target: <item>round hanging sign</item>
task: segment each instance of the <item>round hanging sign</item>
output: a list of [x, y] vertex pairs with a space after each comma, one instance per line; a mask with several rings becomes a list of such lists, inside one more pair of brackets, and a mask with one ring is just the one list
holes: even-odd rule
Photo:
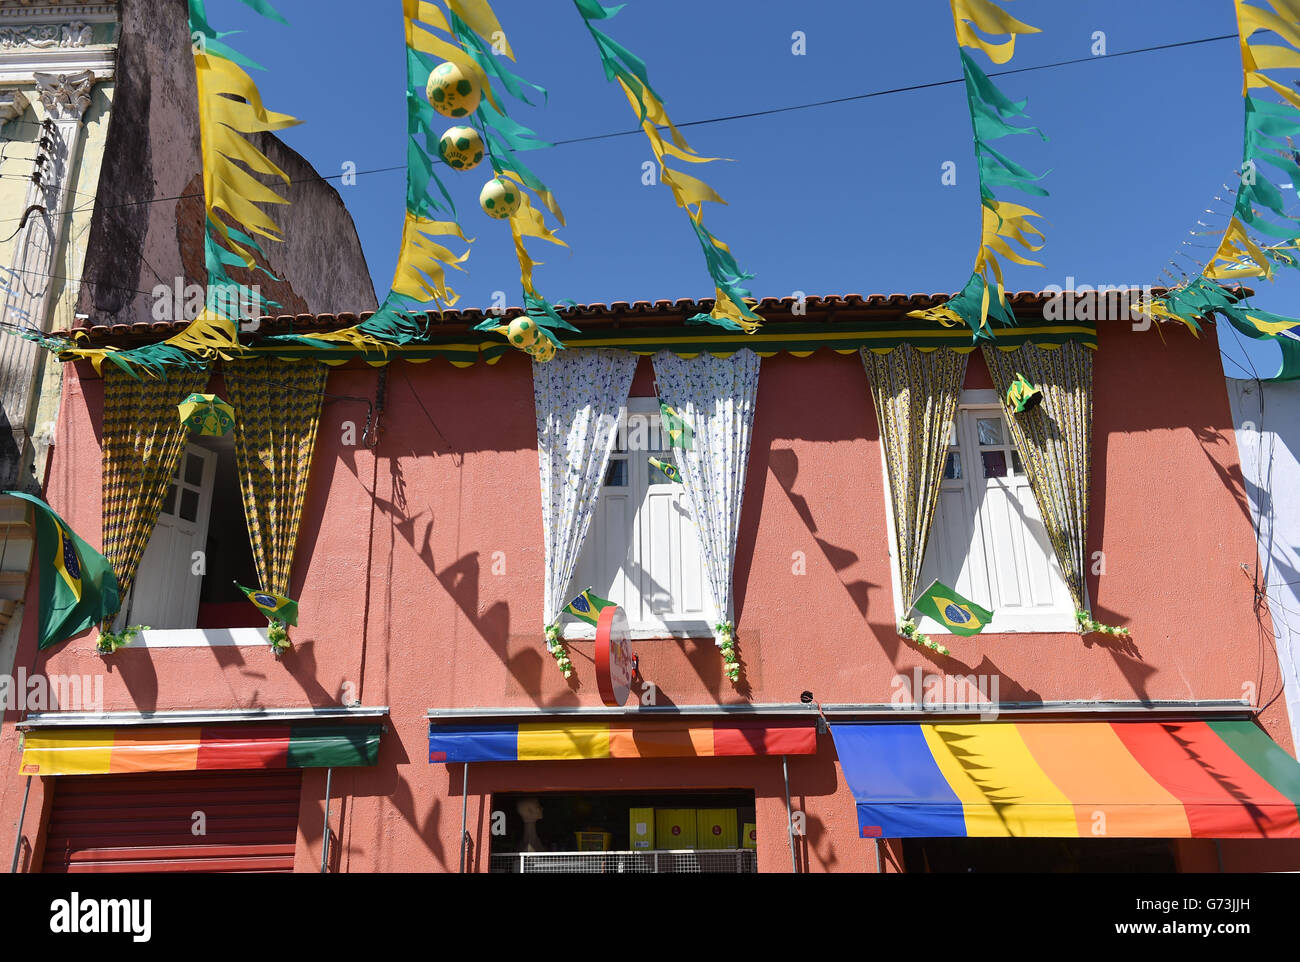
[[634, 672], [629, 625], [624, 609], [620, 606], [610, 605], [600, 611], [596, 632], [595, 659], [598, 688], [604, 706], [622, 707], [629, 697]]

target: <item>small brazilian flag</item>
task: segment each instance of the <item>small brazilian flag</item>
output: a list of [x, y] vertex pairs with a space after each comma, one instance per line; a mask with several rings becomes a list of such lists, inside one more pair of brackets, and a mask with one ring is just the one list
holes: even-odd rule
[[648, 460], [650, 464], [661, 472], [669, 481], [680, 484], [683, 483], [679, 470], [676, 465], [670, 462], [666, 462], [651, 456]]
[[35, 523], [39, 565], [39, 649], [44, 649], [76, 635], [117, 612], [119, 605], [119, 585], [110, 563], [71, 530], [63, 519], [39, 498], [18, 492], [6, 492], [12, 496], [29, 502], [35, 507]]
[[246, 594], [249, 600], [271, 620], [297, 626], [298, 610], [297, 602], [289, 598], [272, 593], [255, 590], [237, 584], [238, 588]]
[[597, 625], [599, 612], [607, 607], [611, 607], [614, 603], [593, 594], [590, 587], [578, 595], [563, 610], [594, 626]]
[[664, 432], [668, 434], [670, 441], [670, 447], [675, 447], [690, 450], [693, 446], [694, 433], [692, 428], [675, 409], [661, 402], [661, 421]]
[[966, 636], [977, 634], [990, 623], [994, 613], [964, 598], [954, 590], [936, 580], [917, 598], [913, 608], [946, 627], [954, 634]]

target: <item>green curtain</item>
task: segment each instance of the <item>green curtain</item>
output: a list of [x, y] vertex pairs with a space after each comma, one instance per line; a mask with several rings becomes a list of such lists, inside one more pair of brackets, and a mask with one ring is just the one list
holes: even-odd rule
[[1077, 610], [1084, 610], [1084, 577], [1091, 462], [1093, 394], [1091, 350], [1075, 342], [1047, 348], [1027, 343], [1010, 351], [987, 345], [982, 349], [996, 389], [1003, 396], [1019, 372], [1042, 390], [1043, 402], [1036, 408], [1021, 415], [1007, 413], [1011, 434], [1021, 456], [1045, 526]]
[[166, 380], [148, 378], [138, 379], [114, 364], [104, 367], [103, 470], [102, 535], [105, 555], [119, 580], [119, 597], [124, 603], [157, 520], [166, 493], [176, 473], [189, 432], [180, 422], [178, 404], [187, 396], [203, 389], [209, 378], [209, 371], [172, 370]]
[[254, 358], [228, 362], [225, 371], [227, 391], [235, 412], [235, 450], [248, 531], [262, 590], [288, 596], [293, 557], [305, 499], [327, 374], [326, 365], [315, 361], [287, 361], [271, 358]]
[[861, 351], [880, 427], [882, 449], [889, 483], [905, 617], [914, 597], [941, 485], [951, 426], [955, 417], [965, 375], [967, 355], [945, 347], [922, 351], [905, 343], [881, 355], [863, 347]]

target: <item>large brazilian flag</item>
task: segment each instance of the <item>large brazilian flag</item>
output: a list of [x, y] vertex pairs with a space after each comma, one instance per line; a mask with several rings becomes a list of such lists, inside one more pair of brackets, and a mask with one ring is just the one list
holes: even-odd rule
[[10, 496], [30, 502], [35, 508], [36, 530], [39, 570], [39, 648], [44, 649], [74, 636], [116, 613], [120, 605], [118, 581], [109, 562], [83, 540], [40, 498], [17, 492], [7, 492]]
[[949, 629], [952, 633], [965, 636], [977, 634], [991, 622], [993, 613], [961, 596], [953, 589], [936, 580], [915, 600], [914, 608]]

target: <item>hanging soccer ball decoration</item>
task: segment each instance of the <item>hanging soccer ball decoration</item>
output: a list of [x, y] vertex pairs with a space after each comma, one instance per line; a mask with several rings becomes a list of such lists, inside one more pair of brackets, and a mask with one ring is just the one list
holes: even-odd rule
[[512, 320], [507, 329], [507, 339], [512, 346], [521, 349], [525, 349], [535, 344], [539, 337], [537, 323], [525, 315]]
[[455, 170], [462, 171], [472, 169], [482, 161], [484, 153], [483, 142], [478, 132], [471, 127], [463, 126], [456, 126], [448, 129], [439, 139], [438, 152], [442, 160]]
[[494, 178], [484, 185], [479, 198], [480, 206], [487, 215], [495, 219], [507, 219], [519, 209], [521, 202], [521, 190], [515, 183], [503, 178]]
[[556, 353], [556, 347], [554, 343], [549, 337], [539, 335], [535, 342], [523, 350], [538, 361], [543, 363], [552, 360]]
[[1009, 386], [1006, 397], [1007, 406], [1016, 414], [1022, 414], [1032, 410], [1040, 405], [1043, 399], [1043, 395], [1041, 389], [1034, 385], [1022, 374], [1017, 373], [1016, 379]]
[[482, 94], [476, 83], [457, 65], [446, 61], [432, 71], [426, 89], [428, 100], [435, 110], [447, 117], [459, 118], [468, 116], [478, 108]]

